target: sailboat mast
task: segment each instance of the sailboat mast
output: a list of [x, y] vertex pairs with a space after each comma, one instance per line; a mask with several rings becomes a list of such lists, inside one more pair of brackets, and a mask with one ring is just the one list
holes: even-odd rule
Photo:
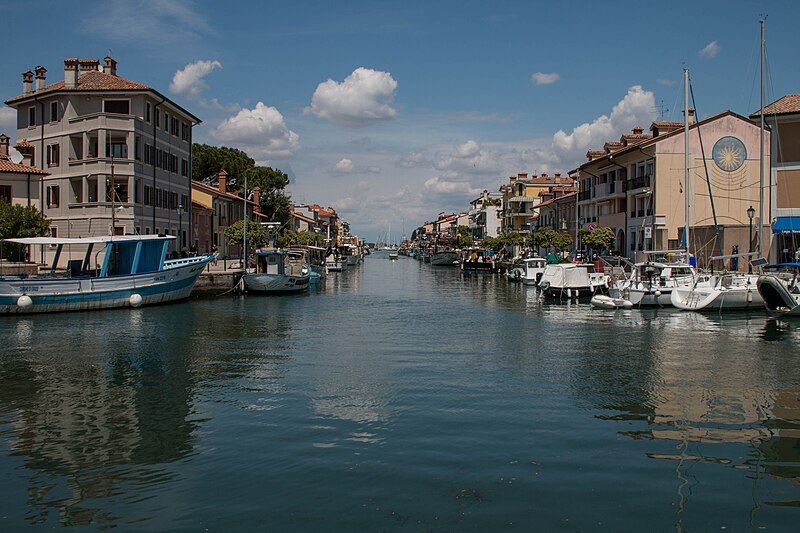
[[688, 262], [690, 259], [690, 241], [689, 237], [690, 219], [690, 179], [689, 156], [689, 72], [688, 68], [684, 68], [684, 168], [685, 172], [684, 179], [685, 211], [685, 227], [684, 231], [685, 245], [685, 249]]
[[765, 216], [764, 201], [765, 175], [765, 157], [764, 159], [765, 145], [764, 110], [764, 89], [765, 81], [764, 56], [765, 52], [764, 47], [764, 19], [759, 20], [760, 30], [760, 148], [759, 171], [759, 216], [757, 226], [757, 250], [759, 259], [762, 255], [763, 221]]
[[248, 267], [247, 262], [248, 255], [247, 252], [247, 223], [248, 219], [247, 212], [248, 207], [247, 202], [247, 175], [245, 172], [244, 181], [244, 199], [243, 206], [244, 204], [243, 243], [243, 256], [244, 254], [243, 265], [244, 270], [246, 273]]

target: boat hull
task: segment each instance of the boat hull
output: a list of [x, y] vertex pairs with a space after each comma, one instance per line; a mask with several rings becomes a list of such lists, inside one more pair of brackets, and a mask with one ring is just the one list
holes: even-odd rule
[[439, 252], [432, 254], [430, 261], [431, 265], [436, 266], [453, 266], [457, 263], [458, 259], [458, 254], [455, 252]]
[[800, 294], [790, 292], [789, 286], [775, 276], [767, 275], [763, 275], [758, 278], [757, 285], [758, 291], [763, 300], [769, 314], [775, 317], [794, 316], [800, 316]]
[[295, 293], [304, 291], [309, 288], [310, 280], [310, 275], [300, 276], [293, 276], [276, 274], [254, 273], [248, 273], [243, 276], [243, 280], [245, 288], [248, 292], [274, 294]]
[[725, 288], [711, 287], [680, 287], [672, 289], [671, 302], [674, 307], [684, 310], [701, 311], [710, 311], [747, 310], [762, 309], [765, 305], [763, 299], [757, 290], [756, 286], [747, 287]]
[[[200, 274], [213, 257], [208, 256], [181, 266], [172, 267], [165, 270], [128, 276], [117, 276], [93, 278], [30, 278], [22, 280], [12, 280], [0, 279], [0, 314], [19, 314], [81, 311], [141, 306], [167, 303], [182, 300], [189, 297]], [[30, 305], [18, 305], [23, 294], [30, 299]]]

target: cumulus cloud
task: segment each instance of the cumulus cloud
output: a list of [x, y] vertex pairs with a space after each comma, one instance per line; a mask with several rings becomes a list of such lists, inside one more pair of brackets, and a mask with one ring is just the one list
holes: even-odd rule
[[535, 147], [530, 143], [523, 142], [513, 143], [509, 142], [479, 143], [473, 139], [465, 142], [447, 147], [434, 147], [411, 152], [401, 155], [399, 165], [406, 168], [430, 168], [439, 171], [442, 175], [450, 177], [455, 176], [494, 176], [503, 175], [509, 172], [515, 173], [522, 168], [526, 168], [535, 162], [536, 158]]
[[554, 134], [550, 151], [539, 152], [543, 159], [556, 163], [569, 163], [579, 161], [589, 148], [601, 148], [607, 140], [617, 140], [622, 133], [629, 130], [636, 124], [648, 124], [656, 117], [654, 94], [650, 91], [645, 91], [640, 85], [630, 87], [624, 98], [613, 107], [610, 115], [602, 115], [591, 122], [584, 123], [572, 129], [570, 133], [560, 130]]
[[341, 82], [330, 79], [318, 85], [312, 97], [311, 105], [304, 110], [306, 112], [340, 125], [355, 127], [364, 126], [378, 121], [391, 119], [396, 116], [396, 111], [392, 106], [397, 86], [397, 82], [390, 73], [359, 67]]
[[248, 152], [254, 158], [262, 160], [283, 159], [292, 156], [299, 148], [299, 136], [288, 128], [282, 114], [274, 107], [258, 102], [253, 109], [244, 109], [220, 123], [212, 134], [217, 140], [233, 144]]
[[17, 128], [17, 112], [12, 108], [5, 106], [0, 106], [0, 133], [4, 133], [13, 137], [13, 134]]
[[532, 81], [535, 85], [547, 85], [555, 83], [560, 80], [560, 75], [554, 72], [550, 73], [536, 72], [531, 75]]
[[381, 168], [376, 166], [368, 166], [356, 165], [351, 159], [343, 158], [336, 163], [330, 173], [337, 175], [354, 174], [377, 174], [381, 172]]
[[479, 189], [473, 187], [469, 182], [463, 181], [458, 181], [445, 179], [438, 176], [434, 176], [424, 182], [424, 186], [425, 190], [434, 193], [441, 194], [465, 196], [470, 196], [480, 193]]
[[170, 92], [191, 97], [197, 97], [201, 91], [208, 87], [203, 79], [215, 69], [222, 69], [222, 64], [217, 60], [199, 60], [185, 66], [183, 69], [176, 71], [169, 86]]
[[704, 59], [711, 59], [717, 56], [721, 50], [721, 47], [716, 40], [714, 40], [707, 44], [705, 47], [698, 51], [698, 55]]

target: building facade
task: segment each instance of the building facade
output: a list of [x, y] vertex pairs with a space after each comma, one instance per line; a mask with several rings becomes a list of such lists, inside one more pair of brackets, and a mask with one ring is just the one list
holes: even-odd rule
[[501, 198], [499, 193], [490, 193], [484, 190], [481, 196], [470, 202], [470, 209], [468, 213], [468, 217], [469, 221], [468, 225], [474, 239], [482, 239], [488, 237], [498, 237], [501, 231]]
[[[684, 123], [659, 121], [652, 124], [648, 135], [639, 126], [619, 140], [606, 143], [603, 150], [590, 150], [587, 154], [588, 161], [570, 173], [579, 180], [578, 210], [581, 227], [591, 224], [612, 228], [616, 236], [615, 250], [633, 260], [642, 261], [646, 251], [683, 249], [685, 217]], [[748, 235], [750, 206], [759, 207], [759, 127], [754, 122], [728, 110], [696, 123], [690, 110], [689, 156], [690, 162], [690, 247], [701, 265], [708, 265], [711, 256], [748, 251], [753, 244]], [[768, 145], [765, 157], [769, 160]]]
[[535, 220], [538, 214], [537, 206], [543, 201], [543, 195], [547, 194], [552, 187], [571, 185], [571, 180], [557, 173], [551, 177], [544, 173], [538, 176], [534, 174], [529, 178], [527, 173], [520, 173], [516, 176], [511, 176], [508, 183], [500, 186], [502, 216], [501, 231], [507, 233], [529, 233], [535, 226]]
[[17, 137], [29, 151], [32, 162], [49, 173], [43, 180], [40, 200], [42, 211], [51, 221], [52, 231], [62, 237], [72, 237], [117, 234], [168, 234], [176, 236], [175, 251], [188, 247], [191, 216], [184, 216], [191, 211], [190, 199], [192, 128], [201, 121], [182, 107], [146, 85], [117, 76], [117, 63], [112, 57], [105, 57], [101, 66], [100, 60], [69, 58], [64, 60], [63, 80], [46, 84], [46, 69], [42, 67], [23, 73], [23, 93], [4, 102], [17, 111]]

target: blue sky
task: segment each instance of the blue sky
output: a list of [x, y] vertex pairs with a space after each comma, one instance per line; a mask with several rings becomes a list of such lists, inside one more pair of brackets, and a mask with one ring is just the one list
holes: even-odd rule
[[[766, 10], [772, 97], [800, 91], [800, 71], [796, 67], [796, 51], [800, 49], [800, 2], [662, 2], [307, 2], [115, 1], [68, 3], [6, 0], [0, 6], [5, 32], [0, 90], [6, 98], [20, 93], [20, 73], [40, 63], [49, 69], [49, 82], [62, 77], [64, 56], [101, 57], [111, 49], [123, 77], [151, 84], [205, 120], [195, 133], [196, 140], [241, 147], [263, 162], [287, 170], [294, 180], [290, 188], [295, 199], [334, 206], [351, 221], [354, 230], [373, 238], [388, 226], [412, 228], [441, 211], [461, 208], [484, 188], [495, 190], [503, 178], [515, 172], [568, 171], [579, 163], [587, 148], [598, 146], [639, 122], [646, 128], [664, 104], [667, 118], [679, 119], [681, 67], [690, 66], [700, 116], [729, 108], [745, 114], [757, 108], [757, 18]], [[0, 128], [10, 132], [7, 110], [0, 109]]]

